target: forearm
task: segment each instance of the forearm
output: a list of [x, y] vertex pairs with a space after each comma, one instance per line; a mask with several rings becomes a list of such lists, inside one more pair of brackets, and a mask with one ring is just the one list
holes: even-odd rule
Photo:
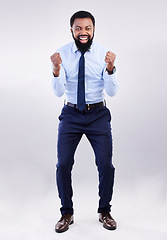
[[116, 73], [109, 75], [106, 71], [103, 75], [104, 83], [104, 87], [107, 94], [112, 97], [113, 96], [117, 93], [118, 85], [116, 74]]
[[66, 79], [64, 70], [62, 67], [61, 69], [58, 76], [55, 75], [55, 72], [52, 78], [52, 85], [54, 92], [56, 96], [61, 97], [65, 92], [65, 83]]

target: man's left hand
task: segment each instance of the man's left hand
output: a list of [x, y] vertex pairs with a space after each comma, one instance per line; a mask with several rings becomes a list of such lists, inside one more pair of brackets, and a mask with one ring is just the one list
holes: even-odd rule
[[106, 68], [110, 71], [112, 71], [113, 67], [114, 69], [114, 64], [116, 57], [116, 56], [113, 52], [109, 51], [106, 53], [105, 60], [105, 61], [107, 64]]

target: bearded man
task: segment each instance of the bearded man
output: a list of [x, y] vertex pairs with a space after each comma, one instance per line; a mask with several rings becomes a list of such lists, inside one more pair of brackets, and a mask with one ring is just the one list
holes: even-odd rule
[[116, 69], [114, 64], [116, 56], [113, 52], [93, 41], [95, 29], [95, 19], [92, 14], [86, 11], [78, 11], [70, 18], [71, 31], [74, 41], [58, 49], [51, 57], [53, 68], [53, 88], [56, 96], [60, 97], [65, 94], [66, 96], [66, 102], [63, 107], [59, 120], [57, 151], [58, 160], [57, 164], [56, 177], [58, 190], [61, 201], [61, 217], [55, 227], [55, 231], [59, 233], [64, 232], [69, 229], [69, 225], [74, 222], [73, 216], [74, 212], [72, 197], [73, 195], [71, 171], [74, 163], [74, 155], [77, 147], [84, 133], [85, 134], [93, 149], [95, 156], [95, 161], [99, 175], [99, 207], [98, 205], [99, 220], [107, 230], [112, 230], [116, 229], [116, 223], [110, 214], [111, 208], [110, 202], [112, 198], [113, 190], [115, 168], [112, 163], [112, 144], [111, 121], [111, 115], [109, 110], [106, 106], [104, 98], [104, 89], [110, 97], [115, 96], [117, 89], [117, 81], [115, 73]]

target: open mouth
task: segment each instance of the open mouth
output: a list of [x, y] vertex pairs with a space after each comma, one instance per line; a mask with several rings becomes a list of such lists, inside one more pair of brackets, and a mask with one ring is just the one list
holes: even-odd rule
[[78, 37], [79, 41], [82, 43], [87, 43], [88, 39], [89, 41], [89, 36], [87, 35], [81, 35], [79, 36]]

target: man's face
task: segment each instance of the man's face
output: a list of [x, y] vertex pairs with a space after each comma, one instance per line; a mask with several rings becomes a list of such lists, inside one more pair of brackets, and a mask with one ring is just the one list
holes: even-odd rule
[[87, 51], [90, 47], [91, 46], [94, 35], [95, 27], [93, 27], [93, 24], [91, 19], [89, 18], [77, 18], [76, 20], [75, 18], [73, 25], [71, 29], [72, 34], [76, 44], [79, 50], [85, 50]]

